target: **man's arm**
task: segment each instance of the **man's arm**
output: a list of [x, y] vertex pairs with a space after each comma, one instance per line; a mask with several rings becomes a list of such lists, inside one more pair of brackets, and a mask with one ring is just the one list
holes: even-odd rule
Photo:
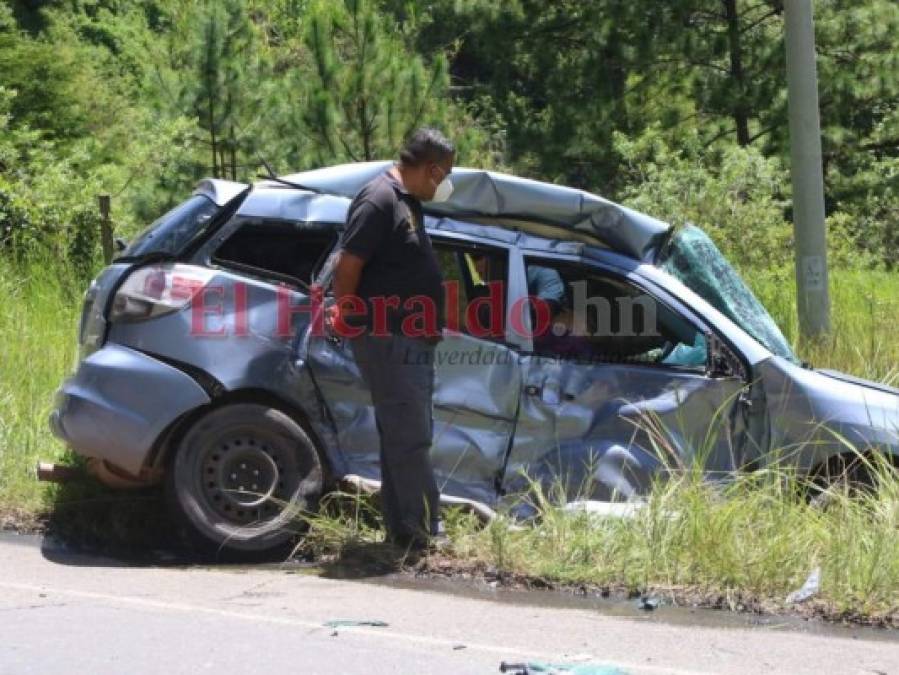
[[328, 320], [332, 327], [338, 326], [338, 321], [352, 314], [365, 311], [356, 295], [363, 268], [381, 245], [392, 223], [384, 211], [367, 200], [351, 206], [346, 229], [339, 245], [340, 249], [334, 271], [333, 286], [336, 303], [329, 311]]
[[551, 268], [535, 265], [528, 265], [526, 269], [529, 295], [536, 297], [548, 303], [553, 316], [562, 308], [565, 296], [565, 284], [559, 273]]
[[335, 271], [333, 283], [335, 298], [339, 306], [344, 298], [354, 295], [357, 291], [360, 277], [366, 262], [363, 258], [346, 250], [340, 251]]
[[338, 254], [333, 281], [334, 294], [336, 301], [334, 305], [330, 306], [325, 316], [326, 324], [330, 330], [339, 332], [347, 330], [346, 317], [354, 313], [350, 299], [356, 297], [357, 291], [362, 270], [367, 262], [358, 255], [342, 249]]

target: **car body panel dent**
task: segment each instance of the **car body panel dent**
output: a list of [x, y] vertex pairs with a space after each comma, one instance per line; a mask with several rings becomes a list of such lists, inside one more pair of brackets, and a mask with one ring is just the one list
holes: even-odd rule
[[[651, 261], [671, 229], [670, 225], [585, 191], [500, 173], [463, 167], [454, 167], [452, 172], [453, 194], [445, 203], [424, 203], [426, 212], [438, 216], [461, 218], [474, 216], [521, 219], [523, 229], [528, 221], [541, 225], [541, 233], [549, 226], [555, 228], [557, 240], [573, 235], [586, 235], [638, 260]], [[284, 178], [295, 183], [330, 194], [352, 197], [366, 184], [393, 165], [392, 161], [375, 161], [334, 166], [291, 175]]]
[[210, 402], [206, 393], [191, 377], [177, 369], [137, 350], [115, 344], [109, 344], [84, 359], [76, 375], [66, 381], [57, 393], [57, 404], [51, 428], [80, 454], [106, 460], [135, 475], [139, 473], [156, 440], [165, 429], [182, 415]]
[[[435, 353], [434, 430], [432, 460], [439, 487], [449, 494], [492, 504], [496, 498], [496, 485], [514, 429], [521, 386], [517, 356], [509, 347], [464, 335], [448, 335], [438, 346]], [[352, 352], [352, 341], [310, 335], [300, 346], [300, 359], [307, 364], [329, 412], [339, 449], [348, 472], [367, 478], [379, 478], [379, 441], [370, 394], [362, 383]]]
[[341, 197], [304, 192], [284, 187], [267, 187], [253, 190], [239, 208], [236, 215], [244, 217], [254, 217], [301, 222], [343, 224], [349, 204], [349, 200]]
[[[525, 488], [530, 480], [537, 480], [546, 490], [562, 485], [567, 499], [598, 499], [627, 498], [646, 491], [654, 472], [691, 465], [702, 451], [708, 455], [702, 459], [708, 473], [727, 472], [740, 465], [746, 428], [739, 410], [739, 395], [746, 385], [737, 378], [711, 379], [699, 373], [679, 372], [675, 369], [615, 364], [579, 364], [534, 356], [524, 359], [525, 387], [515, 438], [505, 472], [504, 489], [512, 494]], [[670, 448], [676, 456], [663, 456]]]
[[865, 451], [875, 447], [899, 456], [899, 396], [854, 382], [836, 379], [828, 375], [794, 365], [778, 357], [773, 357], [758, 366], [756, 370], [764, 387], [772, 436], [770, 443], [771, 451], [802, 470], [809, 471], [822, 464], [831, 456]]
[[249, 186], [243, 183], [220, 179], [207, 178], [198, 182], [192, 194], [205, 196], [219, 206], [226, 204]]

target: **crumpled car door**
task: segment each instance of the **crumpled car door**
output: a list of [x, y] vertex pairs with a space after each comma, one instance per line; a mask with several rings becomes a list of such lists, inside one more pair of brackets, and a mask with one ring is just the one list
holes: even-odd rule
[[503, 345], [459, 333], [446, 335], [435, 351], [436, 375], [434, 401], [435, 432], [432, 458], [439, 487], [443, 493], [465, 497], [489, 504], [495, 503], [500, 478], [514, 428], [519, 405], [519, 393], [521, 389], [521, 370], [517, 353]]
[[504, 491], [513, 494], [527, 488], [529, 480], [537, 480], [544, 489], [563, 488], [565, 499], [629, 499], [647, 491], [655, 474], [691, 466], [702, 454], [705, 470], [715, 476], [733, 470], [738, 464], [744, 428], [741, 395], [745, 384], [740, 377], [715, 378], [701, 373], [628, 364], [589, 364], [527, 355], [521, 359], [525, 380], [514, 442], [505, 470]]
[[[506, 346], [462, 334], [449, 334], [438, 346], [435, 353], [434, 436], [431, 454], [438, 485], [443, 493], [490, 503], [495, 502], [497, 486], [514, 427], [521, 386], [520, 368], [517, 355]], [[308, 335], [305, 359], [335, 427], [337, 442], [348, 473], [379, 480], [379, 441], [369, 392], [362, 380], [353, 358], [351, 341], [330, 336]]]

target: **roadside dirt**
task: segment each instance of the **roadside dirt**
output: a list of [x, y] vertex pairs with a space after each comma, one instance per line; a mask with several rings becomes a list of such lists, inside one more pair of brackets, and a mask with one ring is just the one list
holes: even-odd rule
[[46, 529], [46, 524], [47, 518], [46, 514], [35, 513], [20, 509], [6, 508], [0, 508], [0, 531], [11, 531], [24, 534], [36, 534], [43, 533]]
[[[462, 583], [482, 583], [494, 588], [521, 591], [543, 591], [581, 597], [606, 599], [612, 601], [635, 601], [652, 612], [656, 603], [677, 607], [722, 610], [765, 617], [784, 616], [854, 626], [899, 629], [899, 606], [890, 614], [872, 616], [841, 610], [831, 603], [813, 598], [801, 604], [787, 605], [780, 599], [759, 597], [739, 591], [690, 587], [651, 587], [638, 592], [627, 588], [565, 583], [503, 571], [479, 561], [461, 560], [445, 553], [434, 553], [415, 559], [398, 559], [380, 544], [352, 547], [338, 554], [302, 558], [302, 564], [321, 569], [324, 576], [339, 578], [367, 578], [390, 575], [401, 575], [410, 579], [438, 579]], [[136, 564], [210, 564], [209, 560], [195, 555], [181, 545], [166, 518], [159, 498], [151, 495], [135, 495], [130, 499], [113, 505], [102, 499], [48, 513], [36, 514], [14, 509], [0, 510], [0, 530], [52, 536], [72, 549], [120, 557]]]
[[660, 605], [685, 608], [719, 610], [762, 617], [788, 617], [811, 621], [818, 620], [834, 624], [891, 629], [899, 629], [899, 606], [891, 614], [872, 616], [842, 611], [825, 601], [813, 599], [800, 604], [788, 605], [780, 599], [758, 597], [735, 590], [706, 589], [694, 587], [650, 587], [639, 592], [623, 587], [608, 587], [586, 584], [566, 584], [547, 579], [506, 572], [479, 561], [461, 560], [442, 553], [433, 553], [415, 560], [398, 561], [387, 558], [379, 545], [368, 545], [305, 562], [325, 568], [325, 576], [340, 578], [402, 574], [412, 579], [438, 579], [468, 584], [485, 584], [493, 588], [525, 592], [540, 591], [587, 598], [599, 598], [613, 602], [632, 602], [650, 612]]
[[652, 611], [652, 605], [657, 601], [671, 606], [720, 610], [764, 616], [772, 615], [800, 617], [809, 620], [817, 619], [832, 623], [893, 629], [899, 629], [899, 607], [890, 614], [873, 616], [841, 611], [828, 602], [812, 599], [801, 604], [787, 605], [778, 599], [757, 597], [737, 590], [706, 589], [694, 587], [651, 587], [638, 592], [622, 587], [608, 587], [585, 584], [567, 584], [545, 579], [503, 572], [483, 563], [459, 561], [445, 556], [433, 555], [418, 562], [411, 571], [418, 576], [481, 581], [504, 588], [526, 590], [544, 590], [586, 597], [596, 597], [615, 600], [641, 600], [647, 611]]

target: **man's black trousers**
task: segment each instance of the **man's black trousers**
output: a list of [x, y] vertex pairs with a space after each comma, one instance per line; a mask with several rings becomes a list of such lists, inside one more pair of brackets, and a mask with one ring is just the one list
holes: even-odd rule
[[434, 383], [434, 343], [401, 335], [378, 336], [364, 335], [350, 340], [359, 370], [371, 393], [380, 441], [380, 460], [382, 479], [381, 497], [388, 536], [399, 541], [426, 541], [429, 534], [436, 534], [439, 521], [439, 493], [430, 459], [433, 427], [432, 402]]

